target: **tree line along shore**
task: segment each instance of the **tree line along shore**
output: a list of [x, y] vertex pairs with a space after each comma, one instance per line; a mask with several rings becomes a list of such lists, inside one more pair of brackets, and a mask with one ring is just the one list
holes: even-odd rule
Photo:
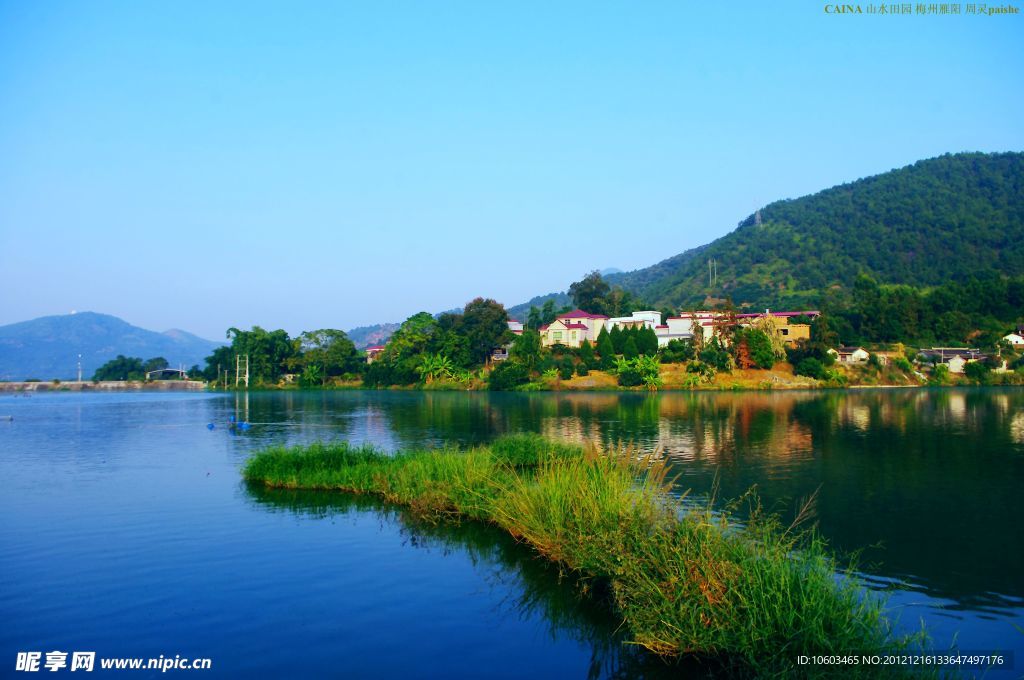
[[[558, 310], [551, 301], [530, 310], [524, 323], [511, 319], [503, 306], [494, 300], [476, 297], [461, 310], [435, 315], [423, 312], [410, 316], [383, 345], [359, 350], [343, 330], [319, 329], [292, 337], [283, 330], [229, 328], [228, 343], [207, 357], [205, 366], [174, 372], [161, 357], [146, 359], [118, 356], [97, 370], [92, 380], [143, 380], [149, 375], [206, 381], [212, 388], [408, 388], [457, 390], [772, 389], [859, 386], [899, 386], [1024, 383], [1024, 344], [1008, 342], [1020, 329], [1024, 281], [1004, 280], [981, 297], [972, 285], [952, 284], [923, 293], [905, 286], [881, 286], [866, 276], [859, 278], [852, 297], [843, 305], [818, 311], [756, 314], [737, 309], [727, 299], [702, 312], [646, 311], [646, 304], [592, 272], [569, 288], [573, 305]], [[795, 342], [775, 320], [786, 314], [791, 328], [807, 329]], [[666, 336], [670, 324], [692, 317], [685, 334]], [[959, 310], [973, 299], [972, 316]], [[590, 321], [603, 318], [599, 330]]]

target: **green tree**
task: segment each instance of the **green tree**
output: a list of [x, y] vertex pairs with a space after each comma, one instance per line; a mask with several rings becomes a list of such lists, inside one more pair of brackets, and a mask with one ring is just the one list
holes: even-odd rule
[[969, 379], [979, 384], [983, 384], [987, 383], [990, 375], [991, 369], [989, 365], [982, 361], [973, 361], [968, 363], [964, 367], [964, 375]]
[[205, 367], [202, 372], [202, 377], [209, 382], [224, 380], [223, 370], [227, 370], [234, 371], [235, 365], [234, 352], [230, 346], [222, 346], [215, 349], [210, 356], [205, 358]]
[[508, 328], [508, 315], [503, 305], [494, 300], [479, 297], [466, 304], [464, 309], [462, 323], [462, 335], [466, 336], [471, 361], [478, 365], [486, 362], [495, 348], [507, 344], [512, 336]]
[[99, 381], [144, 380], [144, 366], [142, 358], [128, 357], [119, 354], [115, 359], [110, 360], [96, 370], [92, 380]]
[[541, 310], [535, 306], [531, 306], [527, 316], [526, 324], [525, 325], [527, 329], [537, 330], [543, 323]]
[[146, 361], [143, 366], [143, 372], [147, 373], [168, 368], [169, 365], [167, 360], [162, 357], [155, 357]]
[[530, 371], [534, 370], [538, 364], [541, 358], [542, 350], [541, 338], [538, 332], [534, 330], [526, 330], [521, 334], [514, 339], [510, 353], [510, 359], [523, 365]]
[[[227, 330], [227, 336], [231, 343], [234, 356], [249, 356], [250, 379], [258, 383], [276, 383], [284, 371], [288, 363], [298, 352], [285, 330], [268, 331], [255, 325], [250, 331], [243, 331], [233, 327]], [[228, 370], [235, 368], [233, 359]]]
[[625, 359], [629, 360], [634, 359], [640, 354], [635, 340], [630, 334], [627, 338], [624, 344], [622, 354]]
[[555, 302], [553, 299], [549, 299], [545, 301], [541, 310], [540, 319], [541, 325], [546, 325], [552, 323], [555, 319], [558, 313], [555, 307]]
[[608, 314], [608, 296], [611, 290], [610, 286], [604, 281], [600, 273], [595, 270], [586, 275], [582, 280], [571, 284], [568, 292], [576, 307], [594, 314]]
[[579, 349], [579, 356], [581, 363], [585, 364], [588, 368], [594, 366], [595, 362], [594, 349], [588, 340], [584, 339]]
[[645, 356], [655, 356], [658, 351], [658, 338], [653, 328], [645, 327], [637, 331], [636, 340], [637, 347], [641, 354]]
[[518, 386], [528, 383], [530, 379], [530, 371], [523, 365], [514, 361], [506, 361], [498, 364], [491, 372], [489, 378], [489, 389], [498, 391], [503, 390], [511, 390]]
[[610, 335], [603, 326], [599, 333], [597, 343], [597, 351], [600, 358], [600, 366], [603, 370], [607, 370], [614, 366], [615, 352], [613, 344]]
[[355, 346], [344, 331], [333, 329], [319, 329], [302, 333], [297, 339], [299, 352], [296, 363], [301, 366], [305, 376], [305, 368], [314, 365], [318, 367], [322, 383], [328, 378], [357, 372], [361, 366], [362, 360]]
[[826, 369], [820, 360], [812, 357], [808, 357], [801, 360], [795, 367], [795, 374], [805, 376], [820, 380], [826, 378]]
[[661, 359], [662, 363], [680, 363], [692, 360], [696, 357], [693, 343], [690, 340], [672, 339], [661, 352]]
[[622, 354], [626, 338], [622, 330], [617, 325], [612, 327], [609, 336], [615, 354]]
[[732, 367], [732, 358], [730, 354], [722, 345], [718, 338], [716, 337], [709, 342], [699, 354], [701, 361], [711, 366], [718, 371], [731, 371]]
[[748, 328], [738, 332], [736, 336], [736, 347], [744, 346], [753, 364], [762, 369], [769, 369], [774, 365], [776, 357], [771, 340], [765, 332], [756, 328]]

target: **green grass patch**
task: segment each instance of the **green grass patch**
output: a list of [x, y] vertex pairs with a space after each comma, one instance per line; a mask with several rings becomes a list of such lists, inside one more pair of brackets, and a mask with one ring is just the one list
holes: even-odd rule
[[[897, 637], [883, 614], [884, 601], [865, 591], [851, 574], [843, 573], [815, 533], [787, 528], [757, 512], [741, 525], [732, 523], [728, 513], [712, 513], [711, 508], [685, 509], [669, 493], [664, 462], [629, 451], [608, 452], [558, 443], [531, 435], [516, 435], [479, 448], [412, 451], [391, 455], [369, 448], [340, 443], [269, 449], [252, 456], [243, 472], [249, 482], [272, 487], [317, 489], [376, 494], [430, 518], [471, 518], [500, 526], [547, 558], [579, 575], [585, 591], [599, 582], [636, 644], [669, 659], [697, 656], [740, 675], [827, 675], [835, 666], [797, 667], [797, 656], [885, 654], [922, 642], [922, 638]], [[899, 675], [898, 669], [859, 665], [843, 667], [844, 677]]]

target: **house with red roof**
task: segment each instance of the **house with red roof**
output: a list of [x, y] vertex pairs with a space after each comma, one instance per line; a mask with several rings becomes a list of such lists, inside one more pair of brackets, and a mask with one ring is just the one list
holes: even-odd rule
[[380, 355], [385, 349], [385, 345], [375, 345], [366, 348], [365, 350], [367, 363], [373, 363]]
[[562, 345], [570, 347], [579, 347], [585, 339], [594, 345], [600, 331], [604, 326], [608, 317], [604, 315], [591, 314], [580, 309], [556, 316], [555, 321], [538, 329], [540, 334], [543, 346]]

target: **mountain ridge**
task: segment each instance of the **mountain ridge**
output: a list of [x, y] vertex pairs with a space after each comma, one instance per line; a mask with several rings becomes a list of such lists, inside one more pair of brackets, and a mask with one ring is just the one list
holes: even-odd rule
[[213, 349], [226, 343], [208, 340], [177, 328], [161, 332], [140, 328], [112, 315], [94, 312], [78, 312], [74, 314], [45, 316], [0, 327], [0, 380], [51, 379], [71, 380], [76, 378], [78, 355], [81, 354], [83, 379], [89, 379], [98, 367], [120, 354], [147, 359], [162, 356], [173, 366], [181, 364], [187, 368], [195, 364], [202, 364]]
[[[965, 152], [938, 156], [834, 186], [800, 197], [773, 201], [741, 220], [732, 231], [706, 244], [683, 251], [645, 268], [605, 275], [606, 282], [623, 287], [653, 308], [696, 308], [729, 298], [742, 309], [819, 306], [828, 292], [848, 291], [860, 273], [871, 275], [882, 283], [932, 286], [989, 271], [1009, 276], [1024, 275], [1024, 152]], [[531, 306], [539, 307], [550, 298], [559, 307], [572, 302], [564, 290], [539, 296], [507, 308], [511, 317], [523, 321]], [[710, 278], [707, 260], [713, 260]]]

